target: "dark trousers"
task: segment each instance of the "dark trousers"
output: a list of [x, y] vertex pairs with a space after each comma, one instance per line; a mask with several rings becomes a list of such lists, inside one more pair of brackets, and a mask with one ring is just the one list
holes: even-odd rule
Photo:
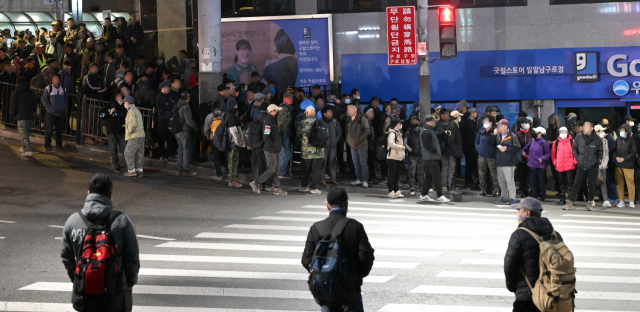
[[322, 163], [323, 159], [319, 158], [320, 159], [302, 159], [301, 185], [303, 187], [309, 187], [312, 191], [318, 188], [320, 173], [322, 167]]
[[538, 308], [535, 305], [532, 300], [526, 300], [528, 301], [520, 300], [515, 300], [515, 301], [513, 305], [513, 312], [540, 312]]
[[218, 151], [216, 147], [212, 144], [211, 147], [212, 155], [211, 157], [214, 164], [214, 167], [216, 171], [216, 176], [221, 177], [222, 175], [222, 169], [224, 153]]
[[[608, 196], [609, 200], [613, 200], [617, 201], [618, 199], [617, 187], [615, 179], [615, 170], [616, 168], [614, 164], [610, 162], [607, 169], [606, 170], [606, 180]], [[635, 176], [637, 177], [638, 171], [636, 168], [635, 172]], [[637, 182], [635, 188], [638, 189], [638, 185]], [[637, 181], [639, 180], [634, 180]]]
[[265, 171], [266, 165], [266, 161], [263, 149], [253, 149], [252, 151], [251, 158], [251, 162], [252, 174], [253, 178], [257, 180], [258, 177]]
[[565, 195], [567, 191], [571, 188], [574, 182], [575, 174], [575, 170], [570, 170], [568, 171], [562, 172], [558, 172], [559, 182], [560, 185], [559, 190], [559, 196], [561, 200], [566, 199]]
[[537, 168], [529, 168], [529, 181], [531, 192], [531, 196], [535, 198], [540, 197], [545, 200], [546, 196], [546, 170]]
[[126, 146], [125, 139], [125, 134], [108, 134], [108, 145], [111, 157], [111, 163], [113, 168], [119, 169], [120, 165], [118, 155], [118, 153], [124, 153], [125, 147]]
[[62, 147], [62, 136], [64, 120], [65, 119], [64, 115], [58, 116], [52, 115], [54, 114], [47, 113], [45, 119], [45, 148], [51, 148], [51, 137], [55, 128], [55, 133], [56, 147]]
[[278, 177], [279, 171], [279, 162], [280, 152], [264, 152], [264, 156], [266, 161], [266, 167], [264, 172], [257, 178], [256, 183], [261, 184], [268, 180], [272, 180], [272, 186], [276, 189], [280, 188], [280, 185]]
[[465, 167], [465, 184], [466, 186], [471, 185], [474, 183], [473, 178], [474, 174], [477, 176], [478, 165], [477, 160], [478, 155], [475, 151], [473, 152], [466, 153], [464, 154], [466, 166]]
[[[636, 192], [636, 201], [640, 201], [638, 198], [639, 195], [640, 197], [640, 168], [638, 168], [637, 165], [634, 171], [634, 177]], [[619, 197], [622, 197], [623, 194], [620, 194]]]
[[371, 181], [375, 180], [376, 179], [376, 175], [375, 171], [376, 165], [378, 162], [380, 164], [380, 168], [381, 174], [380, 178], [384, 180], [388, 175], [389, 173], [388, 164], [386, 160], [380, 161], [377, 157], [375, 153], [375, 150], [370, 150], [369, 149], [368, 154], [369, 179]]
[[123, 290], [124, 302], [124, 312], [131, 312], [132, 310], [133, 303], [132, 296], [132, 289], [131, 287], [127, 287]]
[[168, 121], [161, 121], [158, 130], [159, 139], [158, 146], [158, 150], [161, 158], [162, 157], [168, 158], [170, 154], [171, 154], [177, 150], [177, 141], [174, 134], [168, 130]]
[[[552, 162], [550, 162], [550, 166], [552, 174], [552, 176], [554, 180], [554, 190], [558, 192], [559, 192], [560, 185], [559, 180], [559, 173], [556, 169]], [[546, 178], [546, 175], [545, 176]]]
[[321, 312], [364, 312], [362, 297], [361, 293], [358, 293], [351, 302], [342, 306], [338, 307], [332, 307], [322, 306], [321, 308]]
[[[339, 169], [341, 175], [346, 175], [350, 169], [354, 167], [351, 156], [351, 150], [347, 145], [345, 139], [338, 140], [337, 149], [337, 162]], [[344, 155], [345, 151], [347, 154], [345, 161]]]
[[442, 184], [439, 160], [428, 160], [424, 161], [424, 165], [423, 167], [425, 176], [423, 180], [423, 185], [421, 191], [422, 195], [428, 195], [429, 189], [432, 188], [437, 194], [438, 198], [443, 195], [442, 190]]
[[527, 163], [521, 163], [517, 166], [519, 186], [519, 190], [524, 194], [522, 195], [528, 196], [530, 192], [529, 185], [529, 167], [525, 164]]
[[598, 171], [597, 165], [593, 168], [588, 170], [576, 169], [576, 173], [574, 183], [570, 191], [569, 196], [569, 200], [575, 201], [576, 195], [583, 184], [586, 180], [588, 184], [588, 188], [587, 201], [593, 201], [596, 187], [596, 183]]
[[386, 162], [387, 163], [389, 172], [388, 173], [387, 184], [389, 192], [395, 192], [399, 191], [400, 172], [403, 164], [402, 161], [387, 159]]

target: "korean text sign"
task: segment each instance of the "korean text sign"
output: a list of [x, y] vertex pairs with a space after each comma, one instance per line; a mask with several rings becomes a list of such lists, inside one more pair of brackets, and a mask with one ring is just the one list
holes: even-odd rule
[[396, 6], [394, 7], [387, 7], [386, 11], [387, 23], [387, 27], [388, 65], [417, 65], [416, 15], [414, 6]]

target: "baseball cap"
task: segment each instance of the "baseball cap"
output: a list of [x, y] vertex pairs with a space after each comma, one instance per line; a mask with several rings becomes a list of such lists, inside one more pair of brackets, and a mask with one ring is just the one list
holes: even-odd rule
[[572, 117], [576, 117], [578, 116], [574, 113], [570, 113], [565, 117], [568, 119]]
[[283, 96], [284, 97], [293, 97], [294, 95], [293, 93], [289, 92], [285, 92]]
[[197, 63], [197, 60], [193, 58], [189, 60], [189, 64], [196, 63]]
[[217, 91], [220, 92], [225, 90], [227, 89], [231, 89], [224, 84], [220, 84], [219, 86], [218, 84]]
[[36, 46], [36, 48], [45, 47], [42, 43], [37, 43]]
[[320, 89], [320, 86], [316, 84], [312, 86], [312, 89]]
[[629, 115], [627, 115], [623, 117], [623, 120], [626, 121], [636, 121], [636, 119]]
[[256, 93], [254, 97], [255, 100], [259, 100], [264, 98], [264, 94], [260, 93]]
[[546, 133], [546, 129], [540, 126], [533, 129], [533, 131], [537, 133], [547, 134]]
[[498, 124], [499, 125], [503, 125], [507, 126], [509, 125], [509, 121], [507, 119], [503, 119], [499, 121]]
[[441, 109], [443, 108], [442, 105], [438, 104], [437, 103], [434, 107], [434, 111], [435, 109], [436, 111]]
[[349, 198], [347, 192], [342, 188], [338, 187], [333, 189], [327, 194], [327, 203], [332, 206], [342, 205], [343, 204], [347, 202]]
[[183, 91], [181, 94], [181, 98], [182, 100], [186, 100], [188, 97], [189, 99], [190, 93], [187, 91]]
[[463, 101], [459, 101], [457, 104], [457, 105], [458, 108], [463, 107], [467, 107], [468, 105], [468, 104], [465, 100], [461, 100]]
[[171, 87], [171, 83], [167, 80], [163, 81], [160, 85], [160, 87], [161, 89], [167, 87]]
[[308, 106], [307, 106], [305, 110], [305, 112], [314, 112], [316, 111], [314, 106], [310, 106], [312, 105]]
[[424, 120], [425, 124], [426, 123], [437, 119], [432, 115], [427, 115]]
[[451, 112], [450, 115], [451, 117], [456, 118], [462, 115], [461, 114], [459, 111], [455, 110]]
[[127, 102], [133, 104], [135, 103], [134, 98], [131, 96], [127, 96], [126, 98], [125, 96], [124, 102]]
[[595, 126], [594, 129], [596, 131], [600, 131], [604, 130], [604, 127], [603, 127], [599, 124]]
[[477, 109], [474, 107], [470, 107], [472, 108], [468, 108], [467, 112], [472, 113], [477, 112]]
[[264, 88], [262, 92], [264, 94], [271, 94], [271, 90], [268, 88]]
[[282, 108], [274, 104], [270, 104], [267, 108], [267, 111], [270, 112], [276, 110], [276, 111], [280, 111]]
[[485, 112], [495, 112], [497, 111], [496, 107], [492, 106], [488, 106], [485, 110]]
[[541, 204], [537, 199], [531, 197], [527, 197], [523, 199], [518, 203], [510, 206], [514, 209], [525, 209], [533, 212], [540, 213], [543, 211]]

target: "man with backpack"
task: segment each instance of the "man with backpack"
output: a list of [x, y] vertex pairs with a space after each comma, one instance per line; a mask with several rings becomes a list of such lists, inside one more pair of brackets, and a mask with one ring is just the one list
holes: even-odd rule
[[41, 99], [42, 105], [46, 108], [45, 125], [45, 150], [48, 152], [52, 152], [51, 139], [54, 129], [56, 134], [56, 149], [64, 151], [62, 139], [62, 135], [65, 119], [64, 115], [66, 111], [68, 102], [68, 96], [67, 92], [61, 84], [60, 76], [54, 75], [52, 79], [52, 84], [45, 88]]
[[[321, 191], [317, 189], [318, 187], [322, 166], [322, 162], [324, 158], [324, 147], [326, 144], [328, 133], [322, 120], [316, 120], [316, 109], [312, 106], [308, 106], [305, 111], [306, 118], [299, 123], [298, 128], [298, 135], [302, 140], [302, 151], [301, 155], [302, 159], [301, 187], [298, 191], [303, 192], [309, 192], [312, 194], [321, 194]], [[315, 138], [320, 137], [324, 135], [324, 142], [316, 142]], [[324, 130], [324, 134], [318, 133]]]
[[214, 144], [214, 140], [218, 140], [217, 135], [225, 136], [225, 133], [218, 133], [226, 128], [224, 126], [225, 115], [222, 110], [223, 106], [223, 102], [217, 98], [214, 98], [211, 104], [212, 111], [206, 116], [204, 124], [204, 133], [207, 139], [211, 140], [211, 156], [214, 163], [214, 167], [216, 171], [216, 176], [214, 176], [214, 180], [219, 181], [223, 181], [222, 172], [222, 164], [221, 153], [226, 152], [219, 150], [221, 149]]
[[[309, 231], [301, 261], [304, 268], [310, 272], [309, 287], [317, 303], [322, 306], [321, 312], [364, 312], [363, 306], [361, 288], [363, 280], [370, 272], [374, 262], [374, 250], [370, 244], [363, 225], [357, 221], [346, 217], [348, 210], [348, 195], [344, 189], [338, 187], [331, 190], [327, 196], [327, 208], [330, 212], [329, 217], [314, 224]], [[322, 276], [326, 276], [327, 282], [321, 282]], [[326, 248], [318, 248], [320, 243]], [[343, 250], [336, 251], [337, 247]], [[328, 262], [334, 264], [328, 266]], [[334, 244], [337, 240], [338, 244]]]
[[259, 184], [264, 184], [267, 180], [272, 179], [273, 195], [287, 195], [287, 192], [283, 191], [280, 185], [278, 176], [279, 174], [280, 153], [282, 149], [282, 139], [279, 134], [276, 116], [282, 108], [274, 104], [272, 104], [267, 107], [267, 115], [262, 120], [262, 135], [264, 144], [263, 147], [264, 157], [266, 161], [266, 169], [259, 177], [251, 182], [250, 185], [255, 194], [260, 194]]
[[[176, 162], [176, 175], [194, 176], [198, 175], [196, 171], [192, 171], [190, 166], [192, 149], [191, 144], [191, 130], [198, 131], [198, 124], [193, 120], [190, 106], [189, 105], [190, 97], [189, 92], [185, 91], [180, 94], [180, 99], [176, 105], [172, 114], [172, 118], [177, 117], [177, 121], [172, 119], [175, 125], [171, 128], [177, 130], [175, 134], [178, 144], [178, 148], [177, 152], [178, 156]], [[180, 127], [176, 127], [179, 123]]]
[[515, 204], [516, 194], [516, 187], [514, 179], [515, 175], [515, 167], [519, 161], [519, 155], [521, 148], [517, 135], [513, 132], [509, 131], [509, 120], [503, 119], [498, 122], [497, 127], [489, 138], [488, 143], [490, 146], [495, 148], [495, 156], [498, 179], [501, 191], [501, 198], [494, 204], [501, 205]]
[[[519, 223], [518, 227], [511, 235], [504, 261], [504, 270], [507, 289], [516, 295], [513, 312], [541, 312], [569, 312], [574, 310], [575, 272], [573, 255], [564, 243], [562, 237], [554, 229], [550, 221], [546, 218], [541, 217], [542, 211], [541, 203], [535, 198], [528, 197], [510, 207], [518, 210], [517, 218]], [[547, 271], [541, 271], [541, 267]]]
[[[115, 210], [111, 201], [113, 186], [111, 178], [106, 173], [96, 173], [90, 180], [88, 193], [82, 210], [71, 215], [65, 224], [62, 237], [61, 259], [74, 286], [72, 300], [74, 309], [81, 311], [101, 311], [108, 310], [128, 312], [132, 311], [132, 288], [137, 282], [140, 265], [138, 244], [134, 227], [130, 219], [124, 214]], [[95, 246], [99, 239], [103, 241], [100, 248], [104, 252], [99, 252]], [[101, 262], [101, 267], [93, 267], [96, 260]]]

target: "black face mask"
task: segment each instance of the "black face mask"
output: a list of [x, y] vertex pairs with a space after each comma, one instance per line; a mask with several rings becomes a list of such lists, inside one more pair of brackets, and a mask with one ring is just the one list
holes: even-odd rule
[[416, 128], [420, 125], [416, 124], [410, 124], [410, 127], [412, 128]]

